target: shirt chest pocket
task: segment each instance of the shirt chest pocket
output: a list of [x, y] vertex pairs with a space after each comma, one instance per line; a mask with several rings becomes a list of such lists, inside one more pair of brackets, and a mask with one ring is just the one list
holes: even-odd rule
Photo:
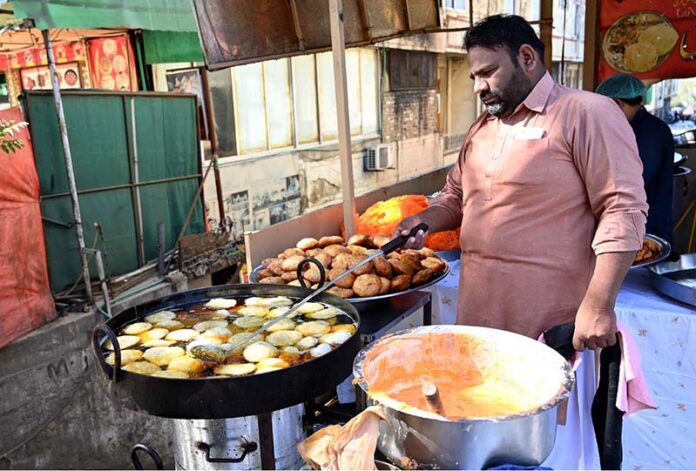
[[509, 142], [502, 154], [501, 159], [500, 166], [497, 173], [497, 181], [504, 184], [527, 185], [534, 185], [543, 183], [548, 175], [550, 162], [550, 147], [548, 138], [543, 138], [531, 140], [516, 139]]

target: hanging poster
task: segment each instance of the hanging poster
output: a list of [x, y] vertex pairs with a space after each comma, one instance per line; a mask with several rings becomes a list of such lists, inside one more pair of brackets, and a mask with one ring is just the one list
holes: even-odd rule
[[632, 74], [643, 80], [691, 77], [695, 75], [696, 67], [696, 0], [601, 0], [599, 13], [600, 33], [600, 56], [597, 76], [599, 82], [619, 73]]
[[[46, 50], [42, 47], [34, 47], [20, 52], [0, 54], [0, 71], [38, 66], [48, 64]], [[59, 44], [52, 47], [56, 63], [58, 64], [76, 61], [82, 61], [86, 60], [86, 51], [84, 42], [76, 42], [72, 43]]]
[[[37, 90], [52, 89], [49, 66], [41, 66], [39, 67], [25, 68], [20, 70], [21, 81], [23, 90]], [[59, 85], [61, 89], [77, 89], [81, 88], [80, 74], [77, 62], [65, 64], [56, 64], [56, 71]]]
[[205, 133], [203, 137], [207, 139], [208, 133], [207, 115], [204, 97], [202, 81], [199, 68], [188, 68], [169, 71], [166, 72], [167, 89], [172, 92], [181, 93], [193, 94], [197, 96], [197, 102], [199, 109], [199, 115], [202, 119]]
[[134, 59], [127, 35], [104, 38], [92, 39], [88, 41], [90, 65], [93, 86], [100, 89], [124, 91], [138, 91]]

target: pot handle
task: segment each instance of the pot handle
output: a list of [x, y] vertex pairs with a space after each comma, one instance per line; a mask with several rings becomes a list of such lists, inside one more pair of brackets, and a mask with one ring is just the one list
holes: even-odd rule
[[[92, 333], [92, 344], [94, 353], [98, 363], [104, 372], [114, 383], [118, 382], [118, 373], [121, 368], [121, 350], [116, 335], [111, 328], [104, 324], [102, 324], [95, 327]], [[114, 350], [114, 355], [115, 359], [113, 368], [108, 365], [105, 360], [100, 343], [100, 333], [104, 333], [106, 336], [112, 343]]]
[[240, 447], [242, 451], [241, 455], [235, 458], [229, 457], [221, 458], [223, 457], [211, 457], [210, 452], [211, 447], [207, 443], [199, 442], [196, 444], [197, 448], [205, 453], [206, 461], [210, 463], [239, 463], [243, 461], [249, 453], [256, 451], [258, 447], [257, 443], [248, 441], [245, 437], [241, 437], [242, 443]]
[[163, 462], [160, 456], [154, 449], [149, 446], [144, 444], [138, 443], [131, 448], [131, 460], [133, 464], [135, 470], [144, 470], [138, 456], [138, 451], [142, 450], [148, 455], [150, 456], [155, 464], [155, 469], [160, 470], [164, 470]]
[[307, 257], [300, 262], [297, 267], [297, 278], [303, 288], [310, 288], [310, 286], [307, 286], [306, 281], [302, 275], [304, 267], [308, 264], [314, 264], [318, 269], [320, 273], [320, 279], [318, 283], [318, 288], [322, 287], [326, 281], [326, 277], [327, 278], [325, 269], [321, 263], [315, 258], [311, 257]]

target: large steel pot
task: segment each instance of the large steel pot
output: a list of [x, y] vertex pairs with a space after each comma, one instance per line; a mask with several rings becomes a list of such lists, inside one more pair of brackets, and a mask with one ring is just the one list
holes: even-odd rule
[[[380, 426], [379, 450], [395, 464], [405, 468], [470, 469], [483, 469], [504, 464], [539, 466], [549, 455], [554, 445], [558, 404], [566, 398], [574, 385], [574, 377], [567, 361], [552, 349], [527, 337], [500, 330], [477, 327], [447, 325], [420, 327], [399, 332], [386, 336], [361, 350], [354, 363], [354, 375], [359, 385], [367, 395], [369, 404], [383, 406], [386, 418]], [[519, 373], [538, 379], [547, 376], [544, 387], [548, 392], [548, 400], [534, 410], [522, 414], [500, 418], [477, 418], [465, 420], [449, 420], [427, 411], [409, 407], [395, 400], [370, 399], [370, 389], [363, 372], [365, 356], [378, 343], [403, 334], [429, 335], [438, 333], [455, 333], [480, 338], [485, 346], [474, 359], [480, 369], [495, 356], [510, 368], [520, 368]]]
[[[312, 291], [301, 287], [270, 285], [225, 285], [182, 292], [127, 309], [95, 328], [93, 335], [93, 351], [104, 374], [97, 375], [106, 392], [112, 399], [133, 410], [163, 417], [182, 419], [218, 419], [250, 416], [286, 408], [313, 398], [330, 390], [349, 376], [353, 360], [360, 347], [360, 338], [358, 333], [326, 355], [292, 367], [256, 375], [223, 378], [209, 377], [186, 379], [174, 379], [140, 375], [119, 369], [120, 355], [116, 347], [116, 367], [106, 364], [102, 345], [108, 335], [117, 347], [114, 333], [126, 325], [157, 311], [177, 309], [204, 302], [215, 297], [232, 297], [238, 300], [254, 296], [286, 296], [298, 302]], [[350, 304], [338, 297], [327, 293], [323, 293], [313, 299], [339, 308], [359, 325], [358, 311]]]

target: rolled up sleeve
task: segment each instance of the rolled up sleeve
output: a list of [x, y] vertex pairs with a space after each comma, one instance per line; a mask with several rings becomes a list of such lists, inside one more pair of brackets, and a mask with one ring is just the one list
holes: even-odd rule
[[598, 221], [592, 245], [595, 254], [635, 251], [641, 247], [645, 230], [648, 208], [642, 174], [643, 167], [639, 155], [634, 133], [627, 120], [616, 104], [610, 100], [596, 95], [584, 95], [590, 99], [578, 111], [576, 125], [573, 131], [573, 146], [576, 163], [584, 181], [592, 211]]

